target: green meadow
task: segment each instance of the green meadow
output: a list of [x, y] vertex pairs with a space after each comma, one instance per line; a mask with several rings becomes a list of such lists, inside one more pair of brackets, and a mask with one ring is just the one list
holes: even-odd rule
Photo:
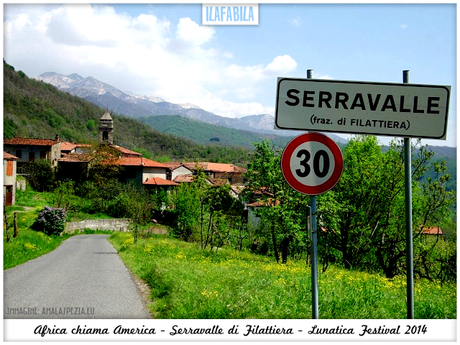
[[[278, 264], [270, 258], [230, 249], [221, 249], [217, 251], [202, 250], [196, 243], [188, 243], [159, 235], [142, 235], [135, 245], [132, 233], [113, 233], [109, 239], [119, 252], [122, 259], [132, 272], [146, 282], [151, 288], [149, 306], [152, 316], [156, 318], [175, 319], [245, 319], [249, 318], [262, 319], [308, 319], [312, 318], [311, 307], [311, 270], [303, 261], [288, 261], [287, 265]], [[407, 318], [406, 297], [406, 278], [398, 276], [390, 280], [381, 275], [343, 269], [331, 265], [324, 273], [319, 272], [319, 315], [321, 319], [403, 319]], [[455, 319], [457, 315], [456, 310], [456, 284], [442, 284], [418, 279], [415, 283], [415, 318], [420, 319]]]

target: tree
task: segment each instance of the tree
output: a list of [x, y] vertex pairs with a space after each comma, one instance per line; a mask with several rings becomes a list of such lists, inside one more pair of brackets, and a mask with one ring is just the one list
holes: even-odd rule
[[126, 198], [125, 202], [127, 206], [126, 211], [127, 216], [132, 219], [134, 227], [134, 243], [138, 242], [137, 241], [138, 235], [138, 225], [146, 223], [150, 220], [154, 209], [153, 201], [148, 192], [145, 188], [138, 184], [132, 183], [127, 183], [124, 187]]
[[[209, 219], [205, 238], [202, 235], [202, 248], [205, 249], [209, 243], [212, 248], [216, 240], [216, 235], [218, 238], [217, 242], [222, 246], [228, 235], [228, 231], [226, 235], [224, 235], [222, 230], [226, 226], [231, 214], [241, 212], [241, 208], [238, 208], [239, 204], [236, 199], [232, 198], [230, 194], [230, 185], [223, 185], [221, 186], [208, 186], [205, 191], [203, 200], [207, 209]], [[219, 220], [216, 225], [215, 219]], [[221, 226], [221, 230], [219, 230], [219, 226]]]
[[[332, 248], [340, 253], [342, 263], [345, 268], [381, 269], [389, 279], [399, 273], [404, 266], [405, 244], [404, 162], [402, 142], [393, 142], [387, 151], [383, 152], [378, 144], [377, 138], [372, 136], [358, 136], [351, 139], [343, 151], [344, 159], [344, 171], [341, 179], [334, 189], [318, 198], [319, 225], [323, 229], [320, 243], [324, 247]], [[437, 215], [446, 213], [453, 200], [453, 194], [445, 191], [445, 183], [449, 178], [445, 176], [435, 181], [430, 179], [425, 186], [420, 187], [419, 182], [427, 171], [435, 167], [429, 163], [433, 153], [416, 142], [412, 148], [413, 210], [414, 238], [420, 236], [422, 228], [431, 222], [436, 222], [440, 220]]]
[[268, 234], [262, 234], [269, 237], [271, 241], [274, 256], [277, 262], [281, 261], [286, 264], [289, 253], [292, 249], [292, 243], [305, 247], [306, 238], [304, 230], [307, 222], [306, 218], [308, 197], [297, 192], [288, 185], [283, 176], [281, 170], [281, 152], [271, 147], [268, 141], [253, 144], [256, 148], [252, 161], [249, 166], [246, 174], [247, 184], [245, 191], [245, 199], [251, 202], [257, 200], [265, 207], [259, 207], [258, 214], [261, 216], [263, 228], [268, 229]]
[[35, 161], [27, 163], [25, 169], [27, 176], [28, 181], [32, 187], [36, 190], [40, 192], [46, 191], [50, 191], [54, 189], [55, 179], [55, 175], [54, 170], [49, 161], [44, 159], [40, 159]]
[[173, 235], [185, 241], [193, 240], [195, 232], [199, 225], [200, 213], [201, 206], [200, 205], [199, 192], [197, 186], [194, 184], [182, 184], [173, 191], [171, 198], [173, 206], [172, 212], [173, 218], [172, 231]]

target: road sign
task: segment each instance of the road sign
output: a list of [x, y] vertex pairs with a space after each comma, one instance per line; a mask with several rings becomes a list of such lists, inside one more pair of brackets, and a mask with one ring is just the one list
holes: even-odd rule
[[307, 133], [299, 136], [290, 141], [284, 149], [281, 161], [282, 172], [289, 185], [296, 190], [304, 194], [313, 195], [321, 194], [327, 191], [336, 185], [340, 178], [343, 170], [343, 158], [341, 150], [333, 140], [326, 136], [320, 133]]
[[276, 126], [281, 129], [291, 129], [358, 134], [439, 139], [446, 139], [450, 86], [435, 86], [431, 85], [361, 82], [308, 79], [278, 78], [277, 97], [275, 119]]

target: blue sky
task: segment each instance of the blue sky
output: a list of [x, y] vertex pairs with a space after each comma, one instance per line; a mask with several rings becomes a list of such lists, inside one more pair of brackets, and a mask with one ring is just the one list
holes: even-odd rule
[[456, 146], [456, 4], [259, 4], [259, 26], [201, 26], [201, 4], [148, 4], [128, 5], [107, 3], [95, 6], [85, 5], [4, 5], [4, 56], [6, 61], [32, 77], [50, 71], [66, 74], [77, 73], [85, 77], [92, 76], [125, 91], [162, 98], [176, 103], [192, 103], [222, 116], [237, 117], [263, 113], [274, 114], [276, 98], [276, 77], [305, 77], [307, 69], [313, 69], [315, 78], [402, 83], [402, 70], [410, 69], [410, 82], [419, 84], [448, 85], [452, 87], [447, 141], [426, 141], [430, 144]]

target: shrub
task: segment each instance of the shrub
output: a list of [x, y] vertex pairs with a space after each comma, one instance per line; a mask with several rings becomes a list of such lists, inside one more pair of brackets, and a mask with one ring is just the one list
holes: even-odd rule
[[34, 224], [33, 224], [32, 228], [37, 231], [41, 231], [48, 235], [58, 235], [65, 229], [66, 217], [66, 213], [65, 209], [59, 208], [52, 208], [45, 206], [43, 210], [39, 212]]
[[26, 168], [26, 172], [28, 175], [28, 180], [31, 186], [37, 191], [41, 192], [48, 191], [52, 191], [54, 188], [55, 180], [55, 176], [53, 168], [50, 163], [50, 162], [44, 159], [39, 159], [39, 160], [32, 162], [27, 163]]

